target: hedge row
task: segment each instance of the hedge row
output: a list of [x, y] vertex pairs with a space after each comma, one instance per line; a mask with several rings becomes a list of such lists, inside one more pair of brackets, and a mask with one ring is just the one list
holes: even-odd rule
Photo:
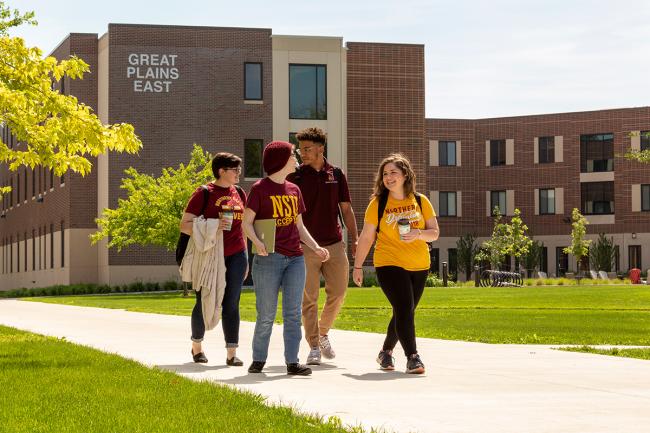
[[168, 291], [178, 290], [182, 289], [180, 283], [173, 281], [168, 281], [163, 283], [151, 282], [137, 282], [129, 284], [113, 286], [104, 285], [88, 284], [58, 285], [41, 288], [25, 288], [8, 291], [0, 291], [0, 298], [18, 298], [23, 297], [46, 296], [78, 295], [95, 294], [122, 293]]

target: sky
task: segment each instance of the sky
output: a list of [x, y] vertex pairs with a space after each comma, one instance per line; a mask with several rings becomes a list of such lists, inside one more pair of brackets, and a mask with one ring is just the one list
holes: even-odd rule
[[143, 1], [105, 0], [101, 2], [89, 0], [4, 0], [8, 6], [25, 11], [33, 10], [39, 23], [37, 27], [23, 26], [12, 30], [11, 35], [23, 37], [29, 46], [38, 46], [46, 54], [52, 51], [68, 33], [106, 33], [108, 23], [160, 24], [268, 28], [280, 35], [340, 36], [347, 42], [386, 42], [425, 44], [426, 117], [470, 119], [632, 107], [650, 105], [650, 0], [558, 0], [536, 1], [521, 0], [391, 1], [385, 0], [363, 1], [344, 0], [312, 1], [258, 0], [236, 1]]

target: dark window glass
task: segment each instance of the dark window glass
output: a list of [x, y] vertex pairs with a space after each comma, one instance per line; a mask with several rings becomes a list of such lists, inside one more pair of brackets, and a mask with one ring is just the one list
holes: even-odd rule
[[615, 255], [615, 271], [618, 272], [619, 272], [621, 268], [620, 265], [620, 249], [619, 245], [615, 245], [614, 249]]
[[456, 141], [440, 141], [438, 146], [439, 150], [439, 166], [456, 166]]
[[490, 140], [490, 165], [494, 166], [505, 165], [506, 163], [506, 140]]
[[641, 131], [640, 144], [640, 148], [642, 151], [645, 150], [650, 150], [650, 131]]
[[648, 185], [642, 185], [641, 188], [641, 194], [642, 198], [641, 199], [642, 205], [641, 207], [642, 211], [650, 211], [650, 184], [646, 184]]
[[61, 268], [65, 267], [65, 238], [64, 227], [64, 223], [62, 220], [61, 225]]
[[51, 168], [49, 170], [50, 183], [49, 184], [51, 189], [54, 188], [54, 170], [55, 169]]
[[539, 137], [538, 141], [539, 143], [539, 163], [554, 163], [554, 137]]
[[430, 251], [431, 264], [430, 268], [430, 272], [437, 274], [439, 277], [440, 273], [439, 248], [432, 248]]
[[581, 188], [582, 214], [589, 215], [614, 214], [614, 182], [582, 182]]
[[539, 189], [539, 211], [540, 215], [555, 214], [555, 189]]
[[548, 273], [548, 248], [546, 247], [542, 247], [541, 262], [539, 266], [540, 266], [540, 270], [543, 272]]
[[581, 172], [604, 172], [613, 171], [614, 152], [613, 151], [613, 133], [603, 134], [581, 135]]
[[565, 247], [556, 247], [556, 271], [558, 277], [564, 277], [568, 269], [568, 255], [563, 251]]
[[263, 177], [262, 159], [263, 149], [263, 140], [259, 139], [245, 139], [244, 166], [244, 178], [259, 178]]
[[50, 223], [50, 269], [54, 269], [54, 225]]
[[245, 63], [245, 93], [244, 98], [248, 100], [262, 100], [262, 63]]
[[326, 76], [326, 65], [301, 65], [291, 64], [289, 68], [289, 117], [292, 119], [312, 119], [323, 120], [327, 119]]
[[456, 192], [439, 192], [439, 206], [440, 216], [457, 216], [456, 205], [457, 205], [456, 198]]
[[642, 262], [641, 259], [641, 245], [630, 245], [628, 250], [629, 256], [629, 269], [636, 268], [641, 269]]
[[501, 215], [505, 215], [506, 211], [506, 191], [491, 191], [491, 200], [490, 209], [493, 214], [495, 207], [498, 207]]
[[458, 259], [457, 261], [457, 248], [449, 248], [448, 251], [448, 259], [449, 261], [448, 266], [449, 278], [455, 282], [457, 278]]
[[36, 271], [36, 237], [35, 230], [32, 230], [32, 271]]
[[27, 263], [28, 259], [28, 254], [27, 249], [28, 243], [27, 232], [25, 232], [24, 235], [24, 272], [26, 272], [28, 271], [28, 267]]

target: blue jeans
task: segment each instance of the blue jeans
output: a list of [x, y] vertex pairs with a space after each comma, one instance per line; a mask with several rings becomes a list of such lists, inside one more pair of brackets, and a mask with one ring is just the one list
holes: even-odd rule
[[[226, 285], [224, 295], [222, 302], [221, 322], [227, 348], [234, 347], [238, 347], [240, 321], [239, 306], [243, 280], [247, 265], [247, 254], [245, 250], [225, 257], [226, 273]], [[205, 334], [205, 325], [202, 313], [201, 292], [195, 292], [196, 296], [196, 302], [191, 317], [192, 341], [201, 342]]]
[[302, 336], [301, 327], [301, 315], [303, 291], [305, 282], [305, 264], [303, 256], [291, 257], [276, 253], [272, 253], [267, 256], [254, 255], [252, 273], [256, 298], [256, 305], [257, 317], [252, 345], [253, 351], [253, 361], [259, 361], [266, 362], [272, 329], [277, 310], [278, 295], [282, 286], [282, 306], [284, 349], [285, 363], [298, 363], [298, 352]]

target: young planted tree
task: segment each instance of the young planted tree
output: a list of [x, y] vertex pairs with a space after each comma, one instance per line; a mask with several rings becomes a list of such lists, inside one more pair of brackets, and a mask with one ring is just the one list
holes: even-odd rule
[[604, 233], [600, 233], [598, 239], [593, 244], [589, 250], [590, 261], [596, 270], [600, 271], [611, 272], [612, 270], [615, 259], [615, 248], [613, 238], [607, 238]]
[[[23, 14], [6, 6], [4, 1], [0, 1], [0, 125], [9, 129], [19, 146], [11, 146], [0, 139], [0, 163], [6, 163], [12, 172], [21, 167], [45, 166], [51, 168], [58, 177], [71, 170], [84, 176], [91, 171], [91, 164], [89, 159], [109, 151], [135, 153], [143, 146], [131, 125], [123, 123], [105, 126], [86, 104], [81, 103], [73, 96], [65, 95], [52, 88], [52, 84], [66, 78], [80, 80], [89, 69], [88, 64], [73, 55], [69, 60], [58, 61], [52, 57], [43, 58], [41, 49], [27, 47], [21, 38], [8, 36], [9, 29], [22, 24], [36, 24], [33, 12]], [[0, 193], [11, 190], [5, 187]]]
[[473, 270], [475, 261], [474, 259], [479, 251], [479, 247], [476, 243], [476, 235], [468, 233], [459, 238], [456, 244], [457, 248], [457, 256], [458, 266], [465, 274], [467, 280], [471, 280], [471, 275]]
[[544, 244], [540, 241], [531, 239], [531, 243], [529, 249], [527, 253], [522, 256], [522, 261], [527, 271], [528, 278], [532, 278], [534, 270], [541, 264], [541, 262]]
[[127, 177], [122, 180], [121, 188], [127, 191], [127, 198], [118, 200], [117, 209], [104, 209], [102, 216], [96, 220], [99, 230], [90, 236], [93, 244], [105, 238], [109, 238], [108, 247], [119, 250], [132, 244], [161, 246], [170, 251], [174, 251], [180, 233], [179, 226], [181, 217], [191, 195], [198, 186], [209, 182], [214, 177], [211, 168], [211, 155], [195, 144], [188, 165], [180, 164], [178, 169], [170, 168], [164, 169], [160, 178], [140, 173], [135, 168], [130, 168], [125, 171]]
[[532, 241], [526, 234], [528, 228], [521, 218], [521, 213], [519, 209], [516, 209], [510, 223], [501, 223], [502, 217], [497, 207], [495, 207], [494, 214], [495, 220], [492, 237], [482, 243], [481, 250], [476, 254], [475, 259], [479, 261], [489, 261], [493, 269], [497, 269], [506, 255], [510, 255], [519, 258], [527, 254]]
[[581, 277], [581, 265], [583, 257], [586, 257], [589, 253], [589, 247], [591, 243], [591, 240], [585, 240], [584, 238], [586, 234], [586, 227], [589, 223], [576, 207], [572, 212], [572, 230], [571, 235], [572, 241], [569, 247], [564, 248], [564, 253], [573, 255], [577, 262], [578, 277]]

